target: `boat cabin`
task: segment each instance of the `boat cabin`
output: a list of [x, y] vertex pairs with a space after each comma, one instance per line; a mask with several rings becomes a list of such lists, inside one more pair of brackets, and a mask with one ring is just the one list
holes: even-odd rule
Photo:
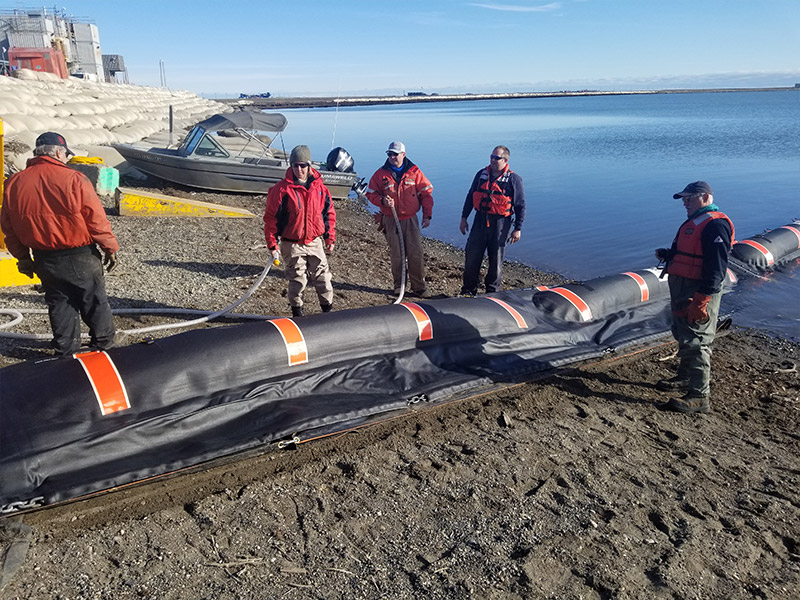
[[188, 134], [178, 149], [178, 153], [182, 156], [189, 156], [193, 154], [197, 156], [220, 158], [231, 158], [230, 152], [216, 140], [216, 136], [212, 135], [213, 132], [208, 131], [201, 127], [196, 125]]

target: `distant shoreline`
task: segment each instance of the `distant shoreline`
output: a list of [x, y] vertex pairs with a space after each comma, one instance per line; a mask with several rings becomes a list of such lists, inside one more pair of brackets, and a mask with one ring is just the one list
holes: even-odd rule
[[303, 97], [282, 97], [260, 98], [215, 98], [217, 102], [243, 107], [250, 107], [262, 109], [310, 108], [399, 104], [415, 103], [465, 101], [503, 99], [552, 97], [642, 95], [688, 93], [708, 93], [800, 90], [796, 87], [764, 87], [762, 88], [728, 88], [621, 91], [601, 91], [593, 90], [546, 92], [526, 92], [479, 94], [443, 94], [392, 96]]

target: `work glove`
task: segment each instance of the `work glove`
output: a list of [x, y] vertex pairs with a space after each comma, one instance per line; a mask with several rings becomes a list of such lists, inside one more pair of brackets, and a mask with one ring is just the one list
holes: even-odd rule
[[106, 268], [106, 271], [109, 273], [115, 269], [118, 263], [118, 261], [116, 257], [116, 253], [110, 252], [104, 252], [103, 264]]
[[19, 272], [29, 277], [30, 278], [34, 278], [35, 270], [34, 263], [32, 259], [28, 258], [24, 258], [20, 260], [19, 258], [17, 267]]
[[661, 262], [665, 262], [670, 260], [670, 250], [666, 248], [659, 248], [655, 250], [655, 255], [657, 259]]
[[712, 297], [710, 296], [696, 292], [691, 299], [690, 304], [688, 305], [686, 318], [689, 324], [704, 323], [708, 321], [709, 317], [707, 307]]
[[378, 212], [379, 213], [373, 213], [373, 218], [377, 226], [378, 230], [378, 232], [383, 233], [384, 229], [382, 217], [382, 213]]

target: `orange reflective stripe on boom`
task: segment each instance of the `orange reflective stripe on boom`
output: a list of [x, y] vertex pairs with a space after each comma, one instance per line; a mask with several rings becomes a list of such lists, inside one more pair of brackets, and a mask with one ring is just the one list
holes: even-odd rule
[[505, 302], [496, 298], [488, 296], [485, 296], [484, 298], [492, 301], [504, 308], [515, 320], [518, 326], [523, 329], [527, 329], [527, 324], [523, 316], [515, 309]]
[[754, 241], [745, 239], [738, 243], [747, 245], [752, 247], [761, 253], [765, 258], [767, 262], [767, 266], [774, 264], [774, 258], [771, 252], [767, 248], [760, 244]]
[[640, 298], [641, 302], [647, 302], [649, 299], [649, 289], [646, 282], [642, 276], [634, 272], [626, 272], [622, 274], [629, 276], [638, 284], [640, 291]]
[[414, 316], [418, 329], [418, 337], [419, 341], [427, 341], [433, 339], [433, 333], [431, 320], [427, 313], [422, 307], [415, 303], [401, 303], [400, 305], [406, 308]]
[[88, 378], [96, 397], [102, 416], [129, 409], [130, 404], [127, 392], [121, 377], [114, 363], [105, 351], [91, 351], [72, 355], [80, 362]]
[[559, 294], [570, 302], [578, 311], [581, 317], [581, 320], [585, 322], [592, 320], [593, 317], [590, 309], [588, 305], [580, 296], [568, 289], [560, 287], [552, 288], [548, 291]]
[[797, 248], [800, 249], [800, 230], [799, 232], [796, 228], [789, 226], [783, 226], [778, 228], [779, 229], [786, 229], [790, 231], [796, 236], [798, 243], [798, 244]]
[[280, 318], [267, 321], [277, 328], [283, 339], [286, 348], [289, 366], [294, 366], [307, 363], [308, 357], [307, 346], [303, 334], [295, 322], [288, 318]]

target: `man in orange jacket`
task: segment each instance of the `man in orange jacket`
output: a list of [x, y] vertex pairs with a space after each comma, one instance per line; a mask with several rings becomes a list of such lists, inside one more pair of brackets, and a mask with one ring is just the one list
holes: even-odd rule
[[308, 146], [300, 145], [291, 150], [289, 168], [284, 179], [271, 187], [268, 193], [264, 218], [264, 230], [267, 246], [275, 259], [282, 255], [284, 260], [284, 271], [288, 284], [288, 297], [293, 317], [303, 316], [303, 293], [309, 279], [316, 290], [322, 312], [328, 312], [332, 309], [333, 297], [332, 279], [326, 254], [334, 251], [336, 213], [331, 195], [319, 172], [311, 166], [311, 155]]
[[[105, 288], [103, 263], [109, 272], [116, 267], [119, 246], [97, 194], [86, 176], [65, 165], [71, 153], [64, 138], [59, 133], [48, 132], [39, 136], [35, 142], [34, 157], [28, 161], [26, 169], [12, 176], [6, 183], [0, 221], [8, 250], [18, 261], [18, 271], [31, 277], [36, 273], [41, 279], [54, 338], [51, 343], [58, 356], [69, 357], [80, 348], [80, 332], [79, 315], [89, 328], [91, 348], [106, 349], [113, 345], [115, 334], [113, 319]], [[104, 253], [102, 264], [98, 244]]]
[[[404, 246], [408, 277], [412, 293], [422, 298], [430, 297], [425, 280], [425, 269], [420, 230], [417, 214], [422, 209], [422, 228], [428, 227], [431, 221], [433, 208], [432, 185], [419, 168], [406, 157], [405, 147], [402, 142], [392, 142], [386, 152], [388, 160], [371, 177], [366, 195], [370, 202], [379, 207], [381, 216], [381, 228], [389, 245], [394, 288], [394, 293], [399, 296], [403, 283], [403, 257], [401, 249], [401, 235]], [[400, 235], [398, 235], [395, 213], [399, 223]]]
[[723, 282], [726, 275], [729, 254], [734, 238], [734, 226], [730, 219], [714, 204], [712, 189], [706, 181], [697, 181], [689, 184], [672, 198], [682, 200], [688, 218], [680, 227], [670, 249], [658, 248], [655, 256], [666, 263], [673, 315], [672, 333], [678, 343], [679, 364], [676, 376], [657, 382], [656, 387], [663, 391], [685, 392], [681, 398], [672, 398], [667, 402], [659, 405], [658, 409], [689, 413], [707, 413], [710, 409], [711, 347], [715, 335]]

